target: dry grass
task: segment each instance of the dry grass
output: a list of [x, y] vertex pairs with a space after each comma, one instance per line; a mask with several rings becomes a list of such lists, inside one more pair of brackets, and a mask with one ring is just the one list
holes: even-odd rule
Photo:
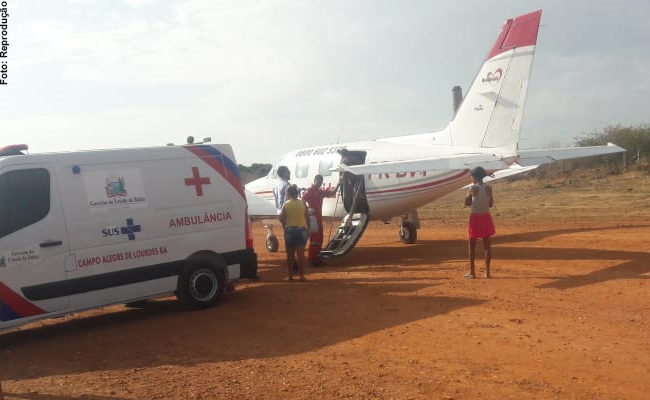
[[[594, 170], [577, 170], [559, 177], [542, 180], [531, 178], [508, 181], [500, 181], [493, 183], [495, 200], [495, 206], [492, 211], [495, 218], [520, 223], [527, 221], [534, 222], [546, 221], [555, 219], [559, 226], [580, 226], [594, 218], [605, 218], [613, 224], [623, 224], [633, 222], [650, 221], [650, 176], [637, 171], [614, 176], [606, 176]], [[467, 211], [462, 205], [465, 190], [454, 193], [420, 210], [420, 218], [424, 221], [424, 225], [451, 224], [466, 224]]]

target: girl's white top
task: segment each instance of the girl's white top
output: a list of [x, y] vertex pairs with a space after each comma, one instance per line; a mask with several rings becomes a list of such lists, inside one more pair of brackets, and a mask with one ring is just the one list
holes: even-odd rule
[[472, 188], [475, 193], [472, 196], [472, 200], [471, 213], [480, 214], [489, 212], [489, 198], [486, 184], [482, 183], [472, 185]]

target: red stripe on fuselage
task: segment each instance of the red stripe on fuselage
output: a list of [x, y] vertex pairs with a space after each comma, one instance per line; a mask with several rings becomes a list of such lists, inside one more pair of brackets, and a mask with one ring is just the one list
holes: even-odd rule
[[464, 176], [469, 174], [469, 170], [465, 170], [453, 176], [431, 182], [410, 186], [384, 190], [380, 190], [366, 193], [368, 195], [373, 195], [387, 193], [399, 192], [418, 189], [427, 188], [456, 180]]
[[47, 312], [33, 304], [16, 293], [0, 281], [0, 301], [6, 305], [22, 317], [26, 317], [45, 313]]

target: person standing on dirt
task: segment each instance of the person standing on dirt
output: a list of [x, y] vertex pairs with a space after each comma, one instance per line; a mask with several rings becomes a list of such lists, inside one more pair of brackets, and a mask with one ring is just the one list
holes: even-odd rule
[[284, 230], [284, 236], [287, 255], [287, 264], [289, 280], [293, 280], [294, 264], [297, 264], [297, 267], [301, 281], [305, 281], [304, 272], [304, 250], [307, 239], [307, 228], [309, 225], [309, 216], [307, 207], [304, 201], [298, 198], [299, 190], [296, 185], [290, 185], [286, 191], [287, 199], [282, 208], [280, 213], [279, 218]]
[[276, 185], [273, 189], [273, 193], [275, 201], [275, 206], [279, 215], [285, 202], [286, 196], [286, 191], [290, 184], [289, 182], [290, 178], [290, 170], [285, 166], [279, 166], [277, 170], [278, 181]]
[[324, 263], [319, 256], [322, 247], [323, 235], [323, 230], [322, 207], [324, 198], [333, 196], [336, 192], [336, 188], [332, 189], [328, 188], [322, 189], [323, 181], [322, 175], [316, 175], [312, 186], [303, 194], [302, 198], [307, 204], [311, 211], [311, 215], [315, 217], [317, 224], [317, 228], [310, 225], [310, 232], [308, 258], [311, 266], [314, 267]]
[[469, 189], [465, 199], [465, 206], [471, 206], [471, 211], [469, 221], [469, 254], [470, 272], [463, 276], [470, 279], [475, 278], [475, 248], [477, 239], [482, 238], [485, 251], [485, 279], [490, 278], [491, 248], [491, 237], [495, 234], [495, 230], [489, 210], [494, 204], [491, 186], [482, 182], [487, 175], [486, 171], [480, 166], [471, 170], [470, 174], [474, 182]]

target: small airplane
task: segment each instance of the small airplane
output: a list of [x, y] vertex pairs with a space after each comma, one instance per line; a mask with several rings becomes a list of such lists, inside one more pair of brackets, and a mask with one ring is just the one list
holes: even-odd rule
[[[495, 43], [464, 98], [457, 99], [458, 106], [452, 119], [442, 131], [298, 149], [285, 154], [274, 165], [269, 174], [246, 185], [248, 191], [273, 203], [273, 189], [277, 184], [277, 168], [285, 165], [291, 172], [291, 183], [309, 188], [316, 174], [324, 176], [324, 187], [336, 187], [343, 178], [348, 177], [348, 189], [337, 192], [335, 197], [324, 199], [322, 216], [327, 219], [343, 219], [341, 225], [321, 255], [327, 257], [344, 255], [351, 250], [362, 235], [369, 220], [389, 220], [394, 217], [401, 217], [399, 235], [402, 242], [411, 243], [416, 241], [419, 224], [417, 209], [467, 185], [470, 169], [480, 166], [493, 173], [495, 179], [528, 171], [542, 164], [568, 159], [621, 152], [626, 150], [614, 145], [556, 149], [518, 150], [521, 124], [542, 11], [538, 10], [505, 21]], [[272, 230], [267, 227], [267, 249], [275, 252], [278, 246]]]

